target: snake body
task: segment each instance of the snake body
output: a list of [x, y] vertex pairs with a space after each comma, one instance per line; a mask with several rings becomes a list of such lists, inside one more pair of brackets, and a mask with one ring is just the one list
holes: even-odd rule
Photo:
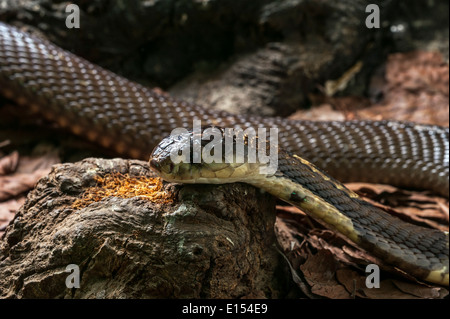
[[[26, 105], [44, 117], [81, 136], [121, 155], [144, 159], [149, 157], [153, 148], [176, 127], [192, 128], [193, 120], [201, 120], [202, 125], [219, 125], [223, 127], [277, 127], [279, 131], [278, 139], [281, 147], [306, 159], [335, 178], [344, 182], [363, 181], [430, 190], [438, 194], [448, 197], [449, 187], [449, 129], [439, 126], [391, 121], [337, 121], [327, 122], [295, 121], [282, 118], [270, 118], [248, 115], [236, 115], [225, 112], [206, 109], [200, 106], [175, 99], [157, 89], [149, 89], [95, 65], [43, 39], [29, 34], [7, 24], [0, 23], [0, 93], [21, 105]], [[417, 275], [433, 282], [448, 284], [448, 235], [420, 228], [415, 228], [400, 239], [406, 250], [414, 251], [418, 246], [433, 249], [435, 241], [441, 243], [444, 250], [437, 253], [446, 255], [446, 262], [436, 261], [436, 255], [426, 257], [431, 266], [424, 267], [414, 264], [405, 266], [408, 272], [416, 273], [412, 268], [417, 267], [421, 269]], [[336, 199], [327, 201], [320, 192], [312, 192], [312, 198], [332, 206], [334, 210], [352, 220], [363, 218], [355, 212], [364, 211], [362, 203], [346, 215], [344, 208], [333, 203], [349, 196], [334, 179], [329, 179], [327, 185], [334, 188]], [[407, 226], [396, 219], [387, 219], [383, 224], [395, 224], [402, 232]], [[395, 250], [387, 248], [385, 258], [397, 262]], [[298, 165], [300, 171], [316, 168], [311, 164]], [[301, 184], [301, 177], [290, 179], [296, 188]], [[413, 233], [417, 233], [417, 241], [410, 240]], [[379, 249], [371, 244], [367, 248], [372, 251]], [[381, 236], [386, 236], [381, 229], [375, 233]], [[301, 186], [300, 190], [307, 190], [308, 186]], [[432, 237], [432, 242], [422, 239]], [[348, 205], [355, 205], [354, 198]], [[299, 206], [294, 199], [290, 201]], [[323, 177], [320, 173], [317, 178]]]
[[[276, 172], [261, 173], [261, 168], [267, 168], [268, 164], [257, 161], [249, 161], [249, 149], [259, 149], [258, 136], [236, 135], [218, 127], [222, 137], [220, 146], [224, 146], [227, 140], [239, 141], [246, 147], [244, 151], [244, 160], [239, 161], [235, 155], [232, 160], [225, 160], [226, 151], [221, 151], [220, 160], [206, 163], [203, 159], [196, 164], [192, 159], [195, 140], [193, 132], [168, 136], [154, 150], [150, 159], [150, 167], [167, 181], [185, 183], [206, 183], [211, 184], [237, 182], [244, 182], [265, 190], [275, 196], [298, 207], [326, 226], [337, 231], [361, 247], [387, 262], [419, 278], [432, 282], [448, 285], [449, 276], [448, 271], [449, 262], [448, 257], [449, 242], [448, 233], [404, 223], [380, 209], [363, 200], [356, 194], [306, 160], [281, 148], [277, 150], [278, 163]], [[173, 158], [173, 154], [182, 154], [186, 145], [189, 145], [190, 159], [180, 161]]]

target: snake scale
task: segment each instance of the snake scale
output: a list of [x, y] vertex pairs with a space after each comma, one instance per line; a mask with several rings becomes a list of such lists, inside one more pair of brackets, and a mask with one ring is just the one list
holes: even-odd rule
[[[296, 171], [273, 182], [290, 180], [303, 196], [284, 198], [282, 194], [274, 194], [300, 207], [305, 206], [301, 201], [308, 196], [316, 206], [327, 207], [325, 211], [335, 211], [341, 219], [337, 218], [337, 225], [331, 225], [361, 246], [386, 261], [421, 279], [448, 286], [448, 233], [406, 224], [361, 200], [338, 182], [362, 181], [429, 190], [448, 198], [449, 189], [449, 129], [444, 127], [392, 121], [334, 121], [328, 122], [296, 121], [276, 117], [272, 118], [249, 115], [236, 115], [221, 111], [216, 111], [175, 99], [157, 89], [151, 89], [135, 83], [93, 64], [42, 39], [0, 22], [0, 93], [20, 105], [25, 105], [43, 116], [76, 134], [124, 156], [143, 159], [148, 159], [153, 148], [174, 129], [180, 127], [191, 128], [194, 120], [201, 120], [203, 125], [214, 125], [222, 127], [278, 127], [280, 147], [290, 152], [280, 151], [280, 165], [296, 165]], [[323, 190], [315, 189], [305, 181], [306, 173], [313, 181], [322, 183]], [[343, 217], [348, 226], [341, 227]], [[329, 175], [322, 173], [319, 169], [325, 170]], [[370, 236], [378, 238], [375, 242]]]

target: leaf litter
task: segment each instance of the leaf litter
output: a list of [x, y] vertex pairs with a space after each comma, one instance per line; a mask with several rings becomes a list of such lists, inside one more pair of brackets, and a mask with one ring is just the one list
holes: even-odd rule
[[[295, 276], [303, 279], [302, 290], [306, 285], [310, 289], [305, 295], [313, 294], [319, 297], [344, 299], [353, 298], [386, 299], [445, 298], [449, 293], [446, 288], [418, 282], [400, 270], [386, 265], [311, 219], [298, 209], [291, 206], [280, 205], [276, 207], [278, 212], [275, 228], [280, 245], [296, 273]], [[294, 119], [315, 119], [330, 120], [334, 118], [379, 120], [388, 119], [411, 121], [449, 126], [449, 65], [445, 63], [441, 54], [436, 52], [410, 52], [391, 54], [382, 70], [375, 73], [370, 90], [377, 93], [369, 99], [362, 99], [358, 97], [334, 97], [312, 96], [312, 100], [320, 106], [313, 111], [300, 111], [293, 115]], [[423, 226], [448, 231], [449, 215], [449, 205], [447, 199], [425, 192], [404, 190], [387, 185], [360, 183], [353, 183], [345, 185], [373, 204], [402, 219]], [[365, 283], [366, 277], [365, 266], [372, 263], [379, 265], [382, 270], [381, 275], [380, 288], [376, 289], [367, 288]], [[322, 110], [328, 114], [320, 114]]]

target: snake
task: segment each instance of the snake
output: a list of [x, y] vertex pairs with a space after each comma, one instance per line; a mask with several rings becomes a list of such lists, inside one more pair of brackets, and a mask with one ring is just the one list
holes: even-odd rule
[[[244, 182], [263, 189], [277, 197], [300, 208], [317, 220], [340, 233], [370, 253], [421, 280], [445, 286], [449, 285], [449, 233], [406, 223], [367, 202], [340, 183], [356, 181], [388, 184], [404, 188], [425, 189], [448, 198], [449, 194], [449, 129], [443, 126], [388, 120], [311, 121], [243, 114], [234, 114], [205, 107], [174, 98], [159, 88], [150, 88], [127, 79], [59, 47], [46, 39], [0, 21], [0, 95], [69, 131], [121, 156], [148, 160], [151, 168], [167, 180], [183, 182], [210, 183]], [[228, 163], [226, 167], [209, 166], [204, 163], [168, 163], [167, 153], [180, 146], [171, 133], [178, 128], [192, 129], [194, 121], [201, 121], [202, 125], [225, 128], [278, 128], [278, 170], [272, 174], [256, 174], [251, 163]], [[179, 175], [173, 176], [175, 172], [196, 172], [189, 178]], [[217, 172], [234, 172], [236, 179]]]

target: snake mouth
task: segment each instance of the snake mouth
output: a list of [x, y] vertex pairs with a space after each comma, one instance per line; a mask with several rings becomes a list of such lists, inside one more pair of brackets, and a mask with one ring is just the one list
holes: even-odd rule
[[154, 158], [150, 158], [149, 165], [152, 170], [158, 172], [160, 168], [160, 164], [159, 161]]
[[150, 169], [163, 179], [173, 181], [175, 178], [176, 174], [179, 170], [179, 168], [171, 161], [170, 157], [154, 157], [152, 156], [149, 161], [149, 165]]

